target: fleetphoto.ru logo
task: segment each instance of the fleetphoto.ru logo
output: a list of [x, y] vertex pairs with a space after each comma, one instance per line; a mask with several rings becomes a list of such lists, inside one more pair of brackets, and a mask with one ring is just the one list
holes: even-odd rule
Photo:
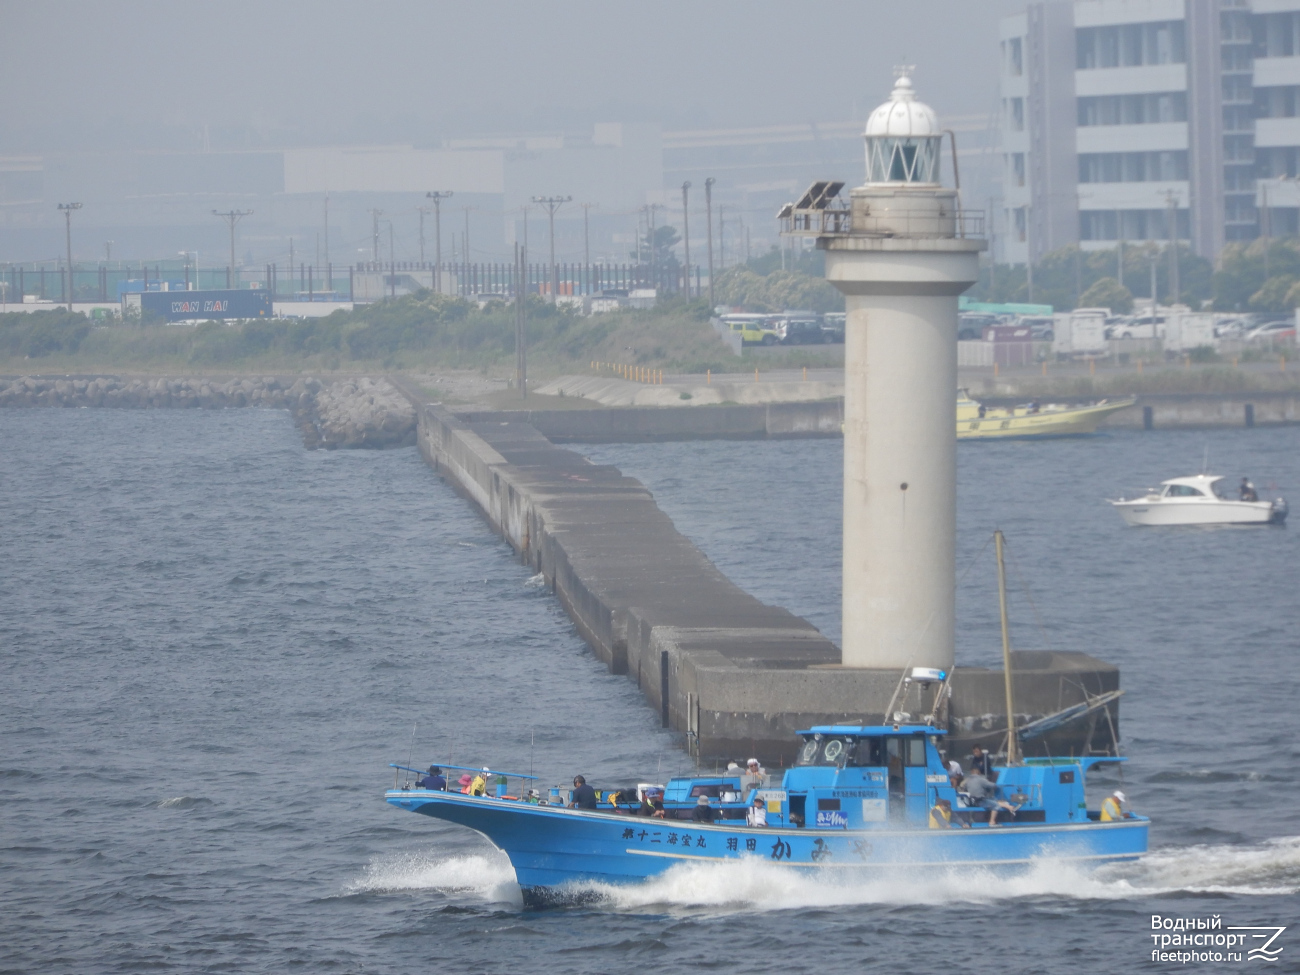
[[1206, 918], [1174, 918], [1152, 915], [1151, 924], [1153, 944], [1151, 961], [1187, 963], [1208, 962], [1278, 961], [1283, 949], [1278, 939], [1288, 926], [1264, 925], [1223, 925], [1221, 917], [1217, 915]]

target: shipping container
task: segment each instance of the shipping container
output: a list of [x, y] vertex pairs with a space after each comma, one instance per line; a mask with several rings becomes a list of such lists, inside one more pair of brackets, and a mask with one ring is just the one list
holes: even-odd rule
[[160, 317], [170, 321], [270, 318], [272, 314], [272, 302], [269, 290], [233, 290], [218, 290], [166, 292], [146, 292], [138, 296], [141, 314], [147, 317]]

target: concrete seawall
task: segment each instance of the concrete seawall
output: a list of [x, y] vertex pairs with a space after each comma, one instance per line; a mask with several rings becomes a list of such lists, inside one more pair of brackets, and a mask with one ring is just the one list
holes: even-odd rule
[[[456, 415], [408, 390], [418, 409], [418, 445], [429, 465], [481, 510], [488, 521], [547, 582], [593, 650], [611, 670], [635, 680], [665, 725], [685, 734], [690, 750], [706, 758], [757, 755], [767, 761], [791, 761], [793, 733], [812, 724], [881, 719], [899, 680], [899, 672], [841, 668], [839, 649], [807, 622], [778, 607], [767, 606], [733, 584], [673, 525], [641, 483], [552, 443], [537, 427], [512, 414]], [[1083, 654], [1023, 654], [1015, 677], [1022, 720], [1082, 701], [1081, 687], [1095, 693], [1118, 688], [1118, 670]], [[1001, 672], [960, 668], [955, 676], [949, 718], [961, 750], [976, 741], [995, 744], [1005, 723]], [[667, 418], [644, 427], [634, 418], [596, 415], [622, 410], [531, 414], [543, 429], [565, 428], [574, 439], [652, 439], [670, 436]], [[728, 427], [730, 436], [801, 435], [785, 431], [789, 417], [774, 422], [763, 410]], [[1075, 726], [1062, 732], [1052, 744], [1063, 751], [1081, 751], [1086, 729]], [[834, 404], [800, 418], [814, 424], [839, 423]], [[693, 429], [696, 436], [719, 436], [718, 430]], [[712, 412], [651, 410], [654, 414]]]

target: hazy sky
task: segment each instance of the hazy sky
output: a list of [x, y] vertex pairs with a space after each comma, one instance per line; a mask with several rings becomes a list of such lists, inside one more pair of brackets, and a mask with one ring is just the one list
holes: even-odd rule
[[218, 2], [77, 2], [0, 0], [0, 89], [7, 96], [0, 117], [0, 151], [38, 151], [62, 148], [190, 148], [205, 124], [213, 147], [379, 141], [431, 143], [447, 135], [583, 128], [597, 120], [659, 121], [668, 129], [744, 126], [860, 118], [886, 96], [895, 63], [915, 63], [918, 92], [943, 115], [989, 113], [997, 102], [997, 18], [1024, 8], [1023, 0], [885, 0], [777, 2], [770, 0], [639, 0], [357, 2], [280, 0]]

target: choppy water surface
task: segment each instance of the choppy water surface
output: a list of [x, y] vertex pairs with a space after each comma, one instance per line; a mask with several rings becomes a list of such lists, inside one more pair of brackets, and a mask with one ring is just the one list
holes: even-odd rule
[[[998, 524], [1009, 534], [1017, 645], [1090, 651], [1123, 667], [1127, 792], [1157, 823], [1148, 860], [1087, 875], [1053, 866], [1010, 880], [978, 872], [844, 884], [793, 879], [764, 863], [682, 869], [640, 888], [609, 890], [594, 908], [524, 912], [507, 862], [473, 834], [389, 808], [381, 800], [389, 760], [530, 764], [556, 784], [580, 770], [596, 781], [669, 772], [683, 760], [629, 681], [603, 672], [548, 594], [412, 451], [306, 453], [283, 413], [30, 410], [0, 416], [0, 971], [464, 972], [660, 970], [921, 971], [958, 963], [965, 972], [1163, 970], [1149, 962], [1151, 913], [1224, 918], [1224, 924], [1291, 924], [1300, 888], [1300, 789], [1296, 780], [1296, 530], [1157, 531], [1126, 528], [1098, 499], [1198, 468], [1207, 443], [1213, 468], [1279, 484], [1300, 502], [1300, 430], [1114, 436], [1043, 444], [961, 445], [960, 663], [997, 663], [997, 623], [987, 533]], [[839, 444], [833, 441], [584, 447], [645, 481], [678, 525], [743, 586], [838, 635]], [[1300, 952], [1286, 931], [1282, 968]]]

